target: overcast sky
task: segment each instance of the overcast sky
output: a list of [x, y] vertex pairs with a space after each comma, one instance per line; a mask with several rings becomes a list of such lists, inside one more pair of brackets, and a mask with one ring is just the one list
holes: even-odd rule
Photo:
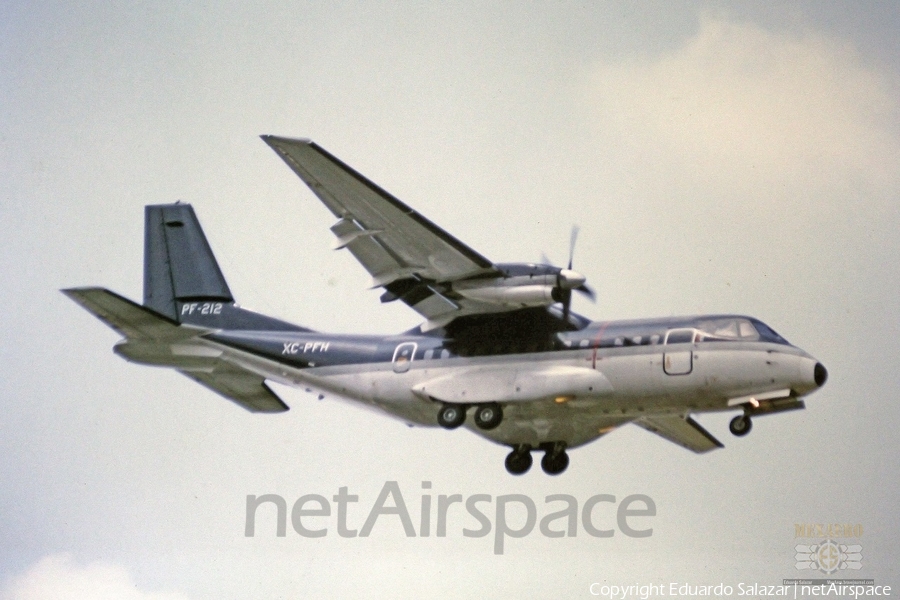
[[[897, 465], [900, 257], [900, 9], [896, 3], [763, 2], [410, 4], [190, 3], [12, 2], [0, 4], [0, 331], [0, 599], [79, 598], [172, 599], [338, 597], [589, 597], [590, 584], [771, 584], [807, 573], [795, 569], [796, 523], [862, 524], [862, 568], [850, 574], [900, 587]], [[348, 253], [331, 252], [333, 217], [257, 136], [267, 134], [311, 138], [493, 261], [565, 260], [572, 223], [582, 227], [574, 263], [600, 294], [595, 305], [576, 298], [573, 309], [595, 320], [723, 312], [755, 315], [827, 365], [831, 379], [800, 411], [760, 419], [746, 439], [728, 434], [728, 414], [697, 417], [727, 448], [699, 457], [631, 425], [574, 452], [567, 473], [551, 479], [538, 469], [514, 479], [502, 467], [507, 450], [463, 430], [416, 429], [332, 397], [320, 402], [301, 390], [277, 388], [292, 410], [282, 415], [251, 415], [174, 372], [131, 365], [110, 352], [117, 336], [57, 291], [67, 286], [100, 285], [141, 300], [144, 204], [191, 201], [240, 304], [323, 331], [393, 333], [418, 325], [418, 315], [401, 304], [381, 305], [367, 275]], [[279, 494], [290, 504], [304, 494], [357, 494], [348, 521], [359, 529], [386, 481], [397, 481], [417, 527], [421, 494], [526, 494], [547, 515], [546, 495], [649, 495], [657, 506], [650, 538], [543, 537], [507, 538], [504, 555], [493, 554], [494, 537], [464, 537], [479, 524], [463, 511], [450, 512], [447, 537], [407, 538], [397, 517], [384, 516], [368, 538], [340, 538], [333, 517], [323, 538], [275, 537], [272, 514], [260, 512], [256, 537], [244, 537], [246, 495]], [[597, 517], [615, 523], [614, 509], [596, 509]]]

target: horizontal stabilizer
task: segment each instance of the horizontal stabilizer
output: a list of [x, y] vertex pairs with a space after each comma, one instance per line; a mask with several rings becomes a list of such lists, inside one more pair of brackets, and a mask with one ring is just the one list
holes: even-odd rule
[[212, 372], [198, 371], [179, 371], [188, 377], [251, 412], [277, 413], [289, 410], [288, 406], [269, 388], [262, 377], [239, 367], [220, 361]]
[[146, 364], [175, 367], [183, 374], [251, 412], [283, 412], [289, 409], [266, 384], [264, 378], [255, 373], [222, 360], [220, 351], [205, 345], [195, 345], [198, 334], [203, 333], [203, 329], [179, 324], [166, 317], [103, 288], [72, 288], [62, 292], [130, 341], [117, 344], [116, 352], [129, 360]]
[[642, 417], [633, 422], [643, 428], [687, 449], [697, 453], [704, 453], [724, 446], [721, 443], [688, 415], [654, 415]]
[[62, 289], [61, 291], [110, 327], [127, 338], [136, 340], [145, 339], [153, 340], [186, 338], [196, 336], [199, 330], [182, 328], [174, 321], [152, 310], [137, 304], [107, 289], [95, 287]]

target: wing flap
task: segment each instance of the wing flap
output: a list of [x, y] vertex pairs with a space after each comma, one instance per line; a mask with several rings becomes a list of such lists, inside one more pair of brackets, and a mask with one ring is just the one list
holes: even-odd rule
[[268, 386], [262, 377], [240, 367], [219, 361], [212, 371], [194, 371], [180, 370], [182, 374], [251, 412], [273, 413], [284, 412], [290, 409]]
[[688, 415], [655, 415], [651, 416], [644, 416], [634, 421], [634, 423], [647, 430], [654, 433], [667, 440], [694, 452], [703, 453], [724, 447], [720, 442]]
[[337, 238], [335, 249], [347, 248], [360, 264], [373, 276], [373, 280], [377, 281], [376, 286], [384, 285], [394, 280], [402, 277], [404, 272], [411, 274], [423, 268], [406, 264], [405, 261], [381, 244], [376, 236], [383, 231], [367, 229], [353, 219], [343, 218], [330, 228]]

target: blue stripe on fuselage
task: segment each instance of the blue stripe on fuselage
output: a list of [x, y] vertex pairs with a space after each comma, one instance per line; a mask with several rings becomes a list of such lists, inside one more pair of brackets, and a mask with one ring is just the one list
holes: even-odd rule
[[[415, 343], [414, 360], [440, 359], [456, 356], [496, 356], [531, 353], [528, 348], [516, 349], [514, 340], [502, 340], [494, 347], [467, 348], [461, 341], [434, 335], [369, 336], [340, 334], [328, 334], [299, 331], [226, 331], [206, 335], [206, 339], [298, 368], [361, 364], [388, 363], [393, 360], [395, 351], [401, 343]], [[710, 323], [725, 322], [730, 319], [747, 321], [752, 323], [759, 335], [758, 340], [736, 339], [741, 342], [755, 341], [788, 345], [787, 341], [757, 319], [739, 315], [702, 315], [700, 316], [595, 322], [580, 330], [554, 334], [550, 351], [564, 351], [585, 348], [609, 348], [659, 345], [664, 343], [666, 332], [672, 329], [699, 328]], [[718, 342], [730, 343], [728, 339], [713, 338]]]

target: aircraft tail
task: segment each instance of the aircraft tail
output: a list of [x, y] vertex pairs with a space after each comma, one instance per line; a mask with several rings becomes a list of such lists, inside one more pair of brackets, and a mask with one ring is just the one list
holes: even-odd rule
[[104, 288], [90, 287], [63, 289], [64, 293], [124, 337], [115, 347], [115, 352], [127, 360], [143, 364], [170, 367], [252, 412], [281, 412], [289, 409], [266, 384], [265, 375], [232, 361], [224, 351], [203, 339], [202, 334], [219, 329], [306, 331], [310, 330], [238, 307], [217, 263], [192, 207], [188, 204], [177, 203], [168, 205], [152, 205], [145, 208], [144, 304], [140, 305]]
[[192, 206], [188, 204], [177, 203], [166, 205], [150, 205], [145, 207], [144, 306], [179, 322], [179, 303], [198, 301], [233, 303], [234, 299], [203, 232]]
[[145, 206], [144, 306], [176, 322], [214, 328], [268, 330], [308, 330], [279, 320], [237, 307], [233, 297], [191, 205], [181, 202], [174, 204]]

